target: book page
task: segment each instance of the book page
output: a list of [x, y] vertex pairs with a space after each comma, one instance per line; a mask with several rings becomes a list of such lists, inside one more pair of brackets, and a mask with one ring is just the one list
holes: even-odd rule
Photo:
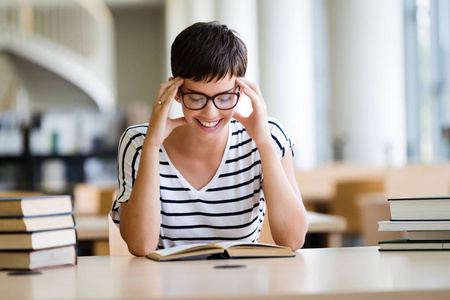
[[257, 243], [246, 242], [234, 241], [230, 241], [228, 242], [224, 242], [216, 243], [216, 244], [225, 248], [229, 248], [235, 246], [246, 246], [263, 247], [273, 247], [277, 248], [281, 246], [279, 246], [271, 244]]
[[151, 252], [162, 256], [166, 256], [171, 255], [176, 253], [185, 252], [189, 252], [186, 250], [195, 249], [193, 248], [208, 246], [208, 244], [201, 243], [197, 243], [195, 244], [191, 244], [178, 246], [165, 249], [158, 250]]

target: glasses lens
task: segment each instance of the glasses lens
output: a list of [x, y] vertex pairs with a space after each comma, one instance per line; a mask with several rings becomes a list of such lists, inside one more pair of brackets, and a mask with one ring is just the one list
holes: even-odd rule
[[238, 99], [238, 96], [235, 94], [222, 94], [215, 97], [214, 100], [215, 105], [220, 109], [230, 109], [234, 107], [237, 103]]
[[205, 104], [207, 100], [205, 96], [197, 94], [186, 94], [188, 95], [184, 95], [184, 102], [187, 108], [194, 109], [202, 109]]

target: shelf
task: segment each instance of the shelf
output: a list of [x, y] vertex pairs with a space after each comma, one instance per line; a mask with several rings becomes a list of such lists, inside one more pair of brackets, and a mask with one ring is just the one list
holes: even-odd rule
[[0, 162], [5, 160], [17, 162], [20, 161], [24, 161], [32, 159], [41, 160], [54, 159], [71, 160], [75, 160], [91, 158], [96, 157], [108, 157], [108, 158], [117, 156], [117, 151], [104, 151], [100, 152], [91, 153], [83, 154], [69, 154], [61, 155], [57, 154], [39, 155], [0, 155]]
[[42, 165], [47, 161], [58, 159], [63, 161], [66, 166], [65, 181], [69, 182], [85, 182], [84, 165], [85, 160], [92, 158], [102, 158], [114, 160], [117, 158], [117, 150], [110, 150], [84, 154], [60, 155], [56, 154], [42, 155], [0, 155], [0, 166], [8, 164], [16, 166], [19, 170], [20, 177], [15, 180], [18, 184], [17, 189], [32, 190], [40, 189], [42, 180], [41, 176]]

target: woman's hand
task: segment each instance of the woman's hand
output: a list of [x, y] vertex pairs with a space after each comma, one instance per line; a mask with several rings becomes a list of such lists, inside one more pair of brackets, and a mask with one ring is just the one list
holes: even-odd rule
[[175, 119], [170, 119], [169, 114], [170, 108], [177, 93], [180, 86], [184, 83], [184, 79], [178, 77], [176, 78], [170, 78], [168, 82], [161, 84], [157, 93], [157, 97], [153, 107], [151, 117], [146, 136], [146, 145], [160, 148], [159, 147], [174, 129], [179, 126], [186, 124], [186, 119], [182, 117]]
[[185, 82], [180, 78], [170, 78], [168, 82], [161, 84], [153, 108], [139, 163], [139, 167], [130, 197], [128, 202], [122, 203], [120, 214], [121, 214], [120, 232], [123, 238], [126, 242], [131, 253], [138, 256], [143, 256], [157, 248], [159, 239], [161, 221], [160, 206], [160, 189], [159, 150], [160, 146], [169, 135], [173, 129], [186, 123], [185, 118], [169, 119], [169, 111], [171, 106], [180, 86]]
[[257, 85], [249, 81], [245, 77], [241, 77], [236, 79], [236, 83], [240, 86], [244, 93], [250, 98], [253, 110], [251, 114], [246, 117], [239, 113], [240, 112], [235, 111], [233, 117], [241, 123], [242, 123], [249, 135], [255, 142], [259, 146], [267, 143], [271, 143], [271, 137], [268, 124], [267, 115], [267, 108], [266, 104], [263, 99], [262, 95]]

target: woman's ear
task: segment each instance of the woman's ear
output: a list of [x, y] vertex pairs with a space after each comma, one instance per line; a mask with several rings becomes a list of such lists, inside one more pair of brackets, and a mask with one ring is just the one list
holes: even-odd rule
[[174, 78], [175, 77], [169, 77], [168, 81], [172, 81]]
[[179, 103], [181, 103], [181, 96], [179, 91], [178, 90], [177, 94], [176, 94], [174, 99]]

